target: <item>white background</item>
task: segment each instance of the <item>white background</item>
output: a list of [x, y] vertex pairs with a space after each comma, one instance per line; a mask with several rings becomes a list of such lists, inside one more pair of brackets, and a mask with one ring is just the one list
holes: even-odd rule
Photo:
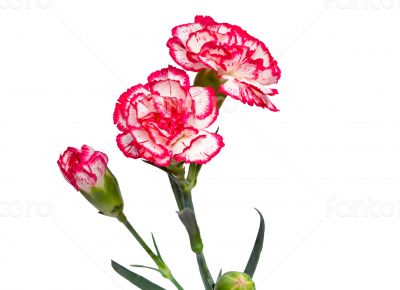
[[[218, 123], [227, 146], [201, 173], [194, 197], [206, 247], [205, 251], [212, 273], [216, 275], [221, 267], [225, 270], [243, 270], [255, 238], [259, 222], [254, 206], [263, 211], [267, 224], [265, 249], [254, 279], [259, 289], [319, 289], [399, 289], [400, 239], [400, 129], [400, 78], [400, 1], [390, 0], [222, 1], [124, 1], [0, 0], [0, 122], [1, 134], [0, 167], [0, 288], [6, 290], [45, 289], [135, 289], [110, 268], [111, 258], [125, 265], [136, 263], [152, 265], [151, 261], [117, 221], [100, 215], [63, 179], [55, 162], [67, 145], [77, 146], [86, 143], [110, 155], [110, 167], [118, 178], [126, 203], [126, 213], [139, 232], [150, 242], [150, 232], [155, 233], [164, 257], [181, 283], [189, 290], [202, 289], [194, 258], [189, 248], [186, 234], [175, 213], [176, 206], [165, 175], [140, 161], [125, 158], [115, 145], [116, 129], [112, 122], [112, 114], [117, 97], [129, 87], [145, 80], [148, 73], [173, 63], [165, 45], [173, 26], [191, 21], [196, 14], [211, 14], [216, 20], [238, 24], [267, 44], [282, 68], [282, 78], [278, 86], [280, 94], [272, 98], [282, 112], [274, 113], [230, 100], [224, 105]], [[169, 289], [174, 289], [156, 273], [138, 271]]]

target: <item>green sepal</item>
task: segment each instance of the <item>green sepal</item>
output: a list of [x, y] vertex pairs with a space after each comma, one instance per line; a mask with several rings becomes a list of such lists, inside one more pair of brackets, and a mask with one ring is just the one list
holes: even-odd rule
[[189, 169], [187, 177], [187, 181], [189, 184], [189, 190], [191, 190], [195, 187], [197, 183], [197, 179], [199, 174], [202, 167], [202, 165], [201, 164], [191, 163], [189, 167]]
[[221, 278], [222, 274], [222, 268], [221, 268], [217, 277], [217, 281]]
[[129, 270], [124, 267], [113, 261], [112, 262], [112, 266], [115, 271], [134, 285], [143, 290], [166, 290], [166, 289], [162, 287], [135, 273]]
[[217, 95], [217, 100], [218, 108], [220, 108], [227, 97], [219, 91], [219, 87], [225, 82], [218, 76], [217, 72], [212, 69], [203, 69], [198, 72], [195, 78], [194, 82], [194, 86], [208, 87], [212, 87], [214, 90], [216, 97]]
[[260, 224], [259, 229], [253, 249], [248, 262], [244, 271], [247, 274], [252, 278], [256, 270], [260, 257], [263, 246], [264, 241], [265, 229], [265, 222], [263, 216], [259, 210], [255, 208], [255, 209], [258, 213], [260, 217]]
[[193, 83], [194, 86], [201, 87], [211, 87], [213, 88], [218, 101], [218, 108], [220, 108], [224, 102], [227, 96], [221, 93], [220, 94], [219, 88], [224, 82], [218, 75], [216, 71], [212, 69], [206, 69], [203, 69], [197, 73], [196, 77]]
[[177, 213], [181, 221], [184, 225], [189, 235], [192, 251], [196, 253], [200, 253], [203, 249], [203, 243], [201, 237], [199, 228], [197, 224], [195, 215], [193, 210], [187, 207], [185, 209]]
[[103, 184], [100, 186], [95, 186], [91, 188], [89, 192], [84, 191], [82, 190], [80, 191], [85, 198], [102, 214], [108, 216], [116, 218], [120, 216], [123, 211], [124, 203], [117, 180], [110, 170], [108, 168], [104, 175], [103, 179]]

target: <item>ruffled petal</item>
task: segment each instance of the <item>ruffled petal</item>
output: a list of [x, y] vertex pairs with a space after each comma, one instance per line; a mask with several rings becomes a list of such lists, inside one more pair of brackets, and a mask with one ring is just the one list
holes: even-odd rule
[[191, 23], [189, 24], [185, 24], [177, 26], [172, 29], [172, 35], [176, 38], [182, 42], [180, 43], [186, 43], [187, 39], [188, 39], [190, 34], [197, 31], [202, 29], [203, 27], [204, 26], [198, 23]]
[[256, 81], [261, 84], [267, 86], [267, 85], [276, 84], [280, 78], [281, 74], [281, 72], [275, 61], [274, 61], [272, 65], [268, 68], [259, 72], [257, 76]]
[[178, 81], [182, 88], [188, 88], [190, 87], [190, 83], [189, 78], [186, 72], [170, 65], [168, 67], [152, 73], [149, 75], [148, 80], [149, 83], [163, 81], [171, 80]]
[[82, 190], [86, 192], [89, 192], [91, 188], [92, 187], [96, 185], [97, 179], [96, 175], [83, 170], [80, 170], [74, 174], [74, 178], [76, 185], [79, 189], [80, 190]]
[[232, 77], [228, 76], [223, 76], [223, 78], [227, 80], [224, 84], [219, 87], [221, 92], [230, 96], [233, 98], [238, 100], [251, 106], [255, 105], [263, 108], [267, 108], [272, 111], [279, 111], [275, 106], [270, 100], [268, 96], [271, 96], [277, 94], [277, 90], [267, 88], [262, 91], [258, 87]]
[[169, 142], [173, 155], [181, 154], [192, 142], [194, 139], [199, 138], [198, 131], [199, 130], [188, 128]]
[[207, 116], [203, 119], [193, 118], [189, 120], [189, 125], [199, 130], [205, 129], [212, 125], [216, 120], [218, 116], [218, 110], [217, 106], [214, 106], [213, 111]]
[[252, 52], [252, 59], [260, 59], [263, 61], [263, 65], [264, 67], [268, 67], [271, 63], [273, 60], [273, 58], [268, 49], [265, 45], [264, 43], [253, 37], [248, 36], [244, 41], [243, 45], [249, 48]]
[[187, 52], [188, 52], [186, 48], [175, 38], [171, 38], [167, 43], [167, 47], [168, 46], [170, 50], [169, 51], [170, 55], [176, 63], [178, 63], [180, 66], [186, 70], [191, 71], [198, 71], [204, 68], [208, 68], [205, 65], [200, 62], [194, 62], [188, 58]]
[[169, 156], [169, 150], [164, 146], [156, 143], [146, 131], [142, 129], [132, 129], [131, 132], [132, 136], [137, 144], [138, 144], [146, 151], [147, 151], [157, 158], [165, 158], [168, 154]]
[[197, 23], [203, 25], [212, 25], [216, 23], [213, 18], [209, 16], [198, 15], [196, 16], [195, 17], [195, 23]]
[[136, 143], [136, 142], [131, 133], [127, 132], [126, 132], [119, 134], [117, 137], [117, 144], [119, 148], [123, 153], [125, 156], [136, 159], [141, 158], [140, 149], [140, 145]]
[[146, 95], [150, 93], [143, 85], [139, 84], [132, 87], [122, 94], [119, 98], [114, 111], [113, 118], [114, 122], [120, 130], [124, 130], [128, 128], [128, 126], [134, 126], [137, 122], [135, 113], [132, 108], [133, 104], [138, 98], [140, 96]]
[[102, 185], [105, 172], [107, 168], [107, 162], [104, 158], [105, 153], [104, 155], [100, 152], [95, 152], [90, 160], [90, 161], [87, 166], [88, 166], [88, 171], [96, 176], [96, 184], [97, 186]]
[[218, 154], [224, 145], [222, 138], [220, 135], [203, 131], [199, 136], [191, 141], [190, 145], [186, 147], [184, 151], [180, 154], [174, 156], [175, 160], [179, 162], [194, 163], [200, 164], [204, 164], [211, 160], [215, 156]]
[[149, 83], [149, 87], [150, 87], [152, 92], [164, 97], [172, 97], [180, 99], [186, 99], [186, 93], [187, 89], [182, 88], [179, 82], [178, 81], [170, 80], [162, 80], [164, 81], [160, 81]]
[[209, 42], [213, 42], [217, 40], [216, 36], [212, 34], [207, 30], [201, 30], [190, 34], [189, 38], [186, 43], [187, 48], [193, 53], [198, 53], [200, 52], [203, 45]]
[[148, 152], [145, 152], [142, 157], [147, 160], [159, 166], [165, 167], [163, 166], [169, 166], [171, 162], [172, 157], [169, 155], [163, 158], [159, 158], [152, 155]]
[[190, 89], [190, 93], [192, 97], [194, 110], [196, 118], [201, 120], [204, 119], [211, 114], [213, 110], [216, 105], [216, 98], [215, 93], [213, 88], [209, 87], [191, 87]]
[[117, 142], [119, 149], [123, 152], [125, 156], [136, 159], [143, 158], [151, 162], [160, 166], [168, 166], [171, 161], [171, 155], [167, 154], [166, 156], [160, 157], [156, 155], [149, 151], [146, 151], [142, 145], [138, 143], [132, 133], [126, 132], [117, 136]]
[[61, 154], [57, 162], [58, 165], [63, 175], [67, 182], [68, 182], [77, 190], [79, 190], [73, 173], [74, 169], [74, 158], [75, 157], [80, 154], [79, 150], [75, 148], [71, 147], [68, 147], [65, 152]]

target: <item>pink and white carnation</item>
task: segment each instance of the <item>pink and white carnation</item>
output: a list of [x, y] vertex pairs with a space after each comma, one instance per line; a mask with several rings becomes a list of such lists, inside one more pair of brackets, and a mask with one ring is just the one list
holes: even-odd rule
[[270, 101], [269, 97], [278, 93], [276, 89], [268, 87], [278, 82], [281, 74], [277, 63], [273, 58], [265, 44], [249, 34], [244, 30], [238, 26], [225, 23], [218, 23], [208, 16], [196, 16], [194, 23], [180, 25], [173, 28], [172, 33], [173, 37], [169, 39], [167, 46], [169, 47], [171, 57], [181, 66], [186, 70], [197, 71], [207, 68], [215, 70], [221, 79], [222, 84], [219, 89], [221, 93], [228, 95], [235, 99], [239, 100], [252, 106], [254, 105], [274, 111], [278, 111], [274, 104]]
[[105, 174], [107, 170], [108, 157], [104, 153], [97, 151], [86, 145], [83, 145], [81, 149], [77, 149], [69, 146], [66, 151], [61, 155], [57, 163], [64, 177], [77, 191], [90, 192], [92, 187], [101, 187], [103, 184]]
[[206, 163], [219, 153], [224, 144], [222, 138], [219, 134], [209, 132], [205, 130], [215, 121], [218, 115], [217, 101], [213, 88], [194, 87], [189, 85], [189, 78], [185, 71], [170, 66], [153, 73], [148, 77], [148, 81], [145, 85], [139, 84], [131, 88], [120, 96], [115, 108], [114, 117], [114, 122], [122, 133], [117, 136], [117, 143], [121, 151], [128, 157], [145, 159], [159, 166], [169, 166], [171, 161], [202, 164]]

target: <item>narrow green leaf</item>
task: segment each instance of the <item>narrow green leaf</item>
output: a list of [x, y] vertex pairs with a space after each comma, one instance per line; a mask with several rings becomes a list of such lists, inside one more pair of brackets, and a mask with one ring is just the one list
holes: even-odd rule
[[159, 270], [159, 269], [147, 266], [135, 264], [129, 265], [132, 267], [139, 268], [143, 268], [153, 270], [158, 272], [161, 273]]
[[222, 268], [219, 272], [218, 276], [216, 281], [217, 281], [221, 278], [222, 274]]
[[143, 162], [155, 167], [163, 171], [168, 173], [168, 171], [166, 167], [159, 166], [151, 162], [146, 160], [142, 160]]
[[158, 256], [161, 260], [163, 260], [160, 253], [159, 249], [155, 240], [155, 238], [152, 232], [151, 236], [152, 234], [152, 240]]
[[113, 261], [112, 262], [112, 266], [115, 271], [120, 275], [129, 281], [134, 285], [143, 290], [166, 290], [166, 289], [159, 286], [150, 281], [143, 277], [129, 270], [124, 267]]
[[261, 213], [258, 209], [255, 208], [256, 212], [257, 211], [260, 216], [260, 224], [259, 229], [255, 243], [251, 254], [248, 262], [244, 271], [246, 273], [250, 276], [253, 277], [259, 261], [261, 252], [263, 247], [265, 230], [265, 222], [263, 217]]

